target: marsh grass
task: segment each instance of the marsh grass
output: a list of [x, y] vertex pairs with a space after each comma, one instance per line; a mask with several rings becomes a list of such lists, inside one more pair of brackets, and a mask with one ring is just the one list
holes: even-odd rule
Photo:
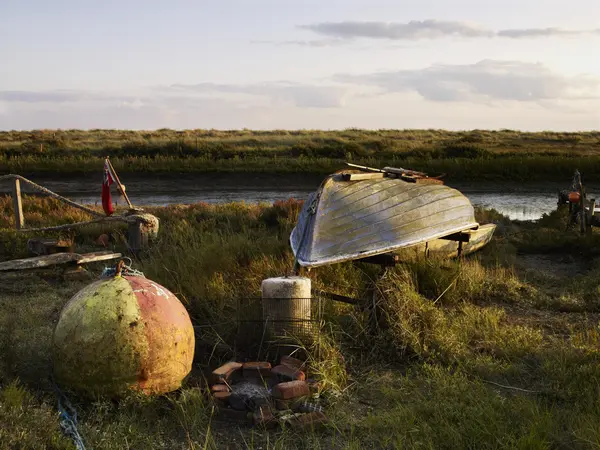
[[336, 131], [302, 130], [294, 131], [278, 130], [270, 131], [168, 130], [146, 131], [104, 130], [41, 130], [0, 132], [0, 171], [24, 174], [59, 173], [67, 174], [97, 172], [102, 165], [102, 158], [109, 155], [118, 173], [134, 172], [167, 173], [193, 172], [330, 173], [343, 167], [344, 160], [374, 166], [397, 165], [436, 174], [446, 173], [451, 180], [530, 180], [569, 179], [576, 167], [589, 177], [600, 174], [600, 137], [597, 132], [581, 133], [525, 133], [511, 130], [450, 132], [442, 130], [370, 130], [349, 129]]
[[[534, 223], [515, 223], [491, 211], [479, 211], [477, 216], [498, 223], [498, 234], [487, 248], [460, 261], [412, 260], [387, 270], [361, 263], [347, 263], [321, 268], [310, 273], [315, 291], [324, 290], [363, 299], [376, 282], [375, 297], [380, 315], [374, 328], [371, 310], [328, 301], [317, 352], [309, 346], [304, 348], [323, 384], [322, 395], [333, 423], [323, 431], [296, 433], [291, 430], [275, 432], [228, 423], [215, 414], [204, 384], [205, 370], [241, 353], [235, 320], [238, 298], [259, 296], [261, 279], [289, 273], [294, 261], [287, 241], [302, 204], [292, 200], [271, 205], [214, 205], [200, 204], [148, 209], [162, 220], [159, 238], [134, 266], [169, 289], [184, 302], [198, 328], [195, 369], [181, 390], [161, 398], [133, 396], [115, 402], [99, 399], [91, 402], [70, 394], [79, 412], [82, 434], [91, 448], [252, 448], [275, 449], [302, 448], [588, 448], [600, 445], [600, 426], [598, 422], [600, 390], [600, 288], [596, 261], [597, 235], [585, 238], [563, 230], [560, 216], [553, 216]], [[0, 448], [70, 448], [60, 436], [50, 383], [52, 330], [63, 305], [85, 283], [65, 284], [51, 273], [1, 275], [0, 282], [0, 431], [13, 440], [1, 441]], [[586, 271], [552, 278], [538, 270], [538, 266], [525, 267], [523, 255], [548, 257], [561, 252], [571, 257], [566, 267], [585, 262]], [[6, 242], [14, 242], [3, 258], [22, 252], [26, 241], [14, 240], [7, 230]], [[92, 246], [92, 233], [75, 240]], [[53, 204], [39, 204], [43, 218]], [[48, 214], [49, 220], [58, 223], [68, 218]], [[90, 268], [98, 274], [102, 266]]]

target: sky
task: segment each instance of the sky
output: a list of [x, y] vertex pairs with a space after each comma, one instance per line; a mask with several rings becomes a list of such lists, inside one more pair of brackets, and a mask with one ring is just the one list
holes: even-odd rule
[[573, 131], [600, 129], [600, 2], [596, 0], [224, 0], [217, 1], [189, 0], [0, 0], [0, 130], [59, 129], [190, 129], [282, 129], [407, 128], [552, 130]]

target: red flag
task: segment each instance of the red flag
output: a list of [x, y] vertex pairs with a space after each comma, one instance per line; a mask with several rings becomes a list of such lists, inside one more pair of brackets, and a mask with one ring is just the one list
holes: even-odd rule
[[114, 211], [110, 190], [111, 184], [115, 182], [115, 180], [110, 169], [110, 167], [107, 160], [105, 160], [104, 169], [104, 174], [102, 188], [102, 205], [105, 212], [107, 216], [113, 215]]

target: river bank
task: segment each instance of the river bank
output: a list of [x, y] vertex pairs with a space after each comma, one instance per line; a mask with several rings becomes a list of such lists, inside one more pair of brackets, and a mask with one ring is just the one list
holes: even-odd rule
[[[142, 206], [165, 206], [173, 204], [191, 204], [199, 202], [214, 203], [244, 202], [249, 203], [271, 203], [292, 198], [302, 200], [319, 187], [324, 176], [313, 174], [267, 174], [263, 173], [233, 174], [229, 173], [145, 174], [134, 173], [122, 175], [130, 199], [136, 204]], [[570, 178], [553, 182], [535, 182], [517, 183], [504, 181], [486, 182], [476, 182], [447, 180], [446, 184], [459, 190], [469, 198], [474, 206], [496, 210], [513, 220], [535, 220], [555, 209], [557, 201], [557, 191], [568, 187]], [[64, 176], [44, 174], [31, 176], [32, 181], [40, 184], [77, 202], [94, 205], [100, 203], [101, 172], [95, 174], [93, 180], [91, 175], [74, 175]], [[586, 184], [588, 196], [593, 199], [596, 193], [600, 193], [600, 184]], [[12, 187], [8, 182], [0, 183], [0, 195], [10, 195]], [[125, 205], [124, 198], [115, 193], [113, 199], [118, 205]], [[25, 193], [36, 193], [25, 184], [21, 187]]]

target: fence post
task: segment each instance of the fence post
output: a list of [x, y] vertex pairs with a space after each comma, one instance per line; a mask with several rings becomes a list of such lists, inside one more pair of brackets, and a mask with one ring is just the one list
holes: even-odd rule
[[23, 228], [25, 224], [23, 212], [22, 208], [22, 204], [20, 184], [20, 180], [17, 178], [15, 178], [13, 188], [13, 193], [12, 193], [14, 208], [16, 229], [19, 230]]

